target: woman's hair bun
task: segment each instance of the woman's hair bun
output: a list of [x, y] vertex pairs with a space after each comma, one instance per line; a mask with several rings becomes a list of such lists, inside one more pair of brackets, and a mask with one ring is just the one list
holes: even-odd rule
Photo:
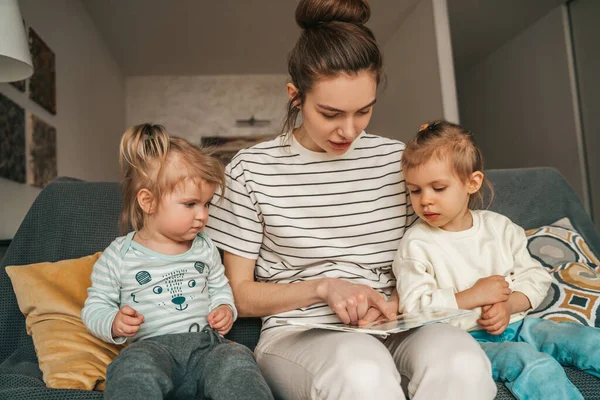
[[370, 16], [370, 7], [367, 0], [300, 0], [296, 10], [295, 18], [297, 23], [301, 28], [306, 29], [322, 24], [335, 21], [357, 24], [361, 25], [366, 23]]

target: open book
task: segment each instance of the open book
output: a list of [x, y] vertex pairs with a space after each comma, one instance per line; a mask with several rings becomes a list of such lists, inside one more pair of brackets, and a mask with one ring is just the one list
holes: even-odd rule
[[283, 324], [301, 326], [312, 328], [351, 332], [357, 332], [370, 334], [386, 338], [390, 334], [401, 332], [428, 324], [445, 321], [472, 313], [472, 310], [452, 309], [443, 309], [430, 309], [415, 313], [402, 314], [397, 316], [395, 320], [382, 320], [374, 322], [364, 326], [360, 326], [336, 324], [310, 323], [299, 320], [277, 319], [275, 322], [279, 324]]

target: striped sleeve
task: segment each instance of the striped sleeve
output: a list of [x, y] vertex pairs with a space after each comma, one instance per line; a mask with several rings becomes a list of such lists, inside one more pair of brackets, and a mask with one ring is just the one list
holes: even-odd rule
[[216, 243], [219, 248], [245, 258], [256, 260], [263, 240], [263, 226], [259, 206], [247, 186], [240, 164], [233, 168], [231, 163], [226, 167], [226, 186], [224, 195], [219, 201], [219, 196], [215, 194], [215, 199], [210, 209], [210, 222], [206, 229], [208, 236]]
[[116, 315], [119, 311], [120, 295], [120, 289], [121, 285], [120, 280], [119, 268], [121, 260], [117, 246], [114, 241], [103, 253], [94, 265], [91, 276], [92, 286], [88, 288], [88, 296], [83, 307], [81, 316], [84, 323], [88, 330], [95, 336], [108, 343], [121, 344], [126, 341], [126, 337], [113, 338], [112, 333], [112, 324]]

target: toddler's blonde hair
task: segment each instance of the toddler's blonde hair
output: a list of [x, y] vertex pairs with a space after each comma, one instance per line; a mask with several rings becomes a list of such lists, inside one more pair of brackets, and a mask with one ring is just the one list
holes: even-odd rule
[[131, 227], [138, 232], [143, 227], [146, 215], [138, 203], [137, 196], [140, 190], [147, 189], [155, 198], [155, 210], [165, 195], [172, 193], [178, 185], [184, 181], [189, 180], [200, 185], [207, 183], [217, 186], [222, 194], [225, 187], [225, 177], [223, 164], [216, 158], [211, 156], [208, 151], [190, 143], [182, 138], [170, 136], [162, 125], [145, 123], [130, 128], [123, 134], [120, 145], [121, 184], [123, 203], [120, 221], [121, 232], [126, 233]]

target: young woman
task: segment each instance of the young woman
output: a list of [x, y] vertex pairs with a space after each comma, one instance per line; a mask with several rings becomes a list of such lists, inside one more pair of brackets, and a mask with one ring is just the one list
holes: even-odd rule
[[[304, 31], [289, 56], [289, 71], [292, 81], [287, 87], [290, 100], [283, 134], [280, 138], [240, 151], [226, 168], [226, 188], [223, 202], [212, 206], [207, 232], [224, 253], [224, 263], [240, 316], [263, 316], [263, 327], [256, 351], [257, 362], [276, 396], [288, 399], [402, 399], [401, 374], [409, 379], [408, 391], [413, 399], [492, 399], [496, 392], [489, 362], [477, 343], [465, 332], [446, 324], [436, 324], [393, 336], [383, 341], [369, 335], [305, 329], [277, 324], [276, 319], [293, 319], [334, 324], [366, 322], [395, 315], [398, 309], [398, 299], [391, 267], [395, 252], [406, 228], [414, 219], [400, 165], [403, 143], [363, 132], [370, 120], [376, 99], [376, 88], [382, 77], [382, 57], [372, 32], [365, 26], [370, 14], [368, 3], [358, 0], [301, 0], [296, 11], [296, 21]], [[297, 118], [301, 113], [302, 123], [297, 127]]]

